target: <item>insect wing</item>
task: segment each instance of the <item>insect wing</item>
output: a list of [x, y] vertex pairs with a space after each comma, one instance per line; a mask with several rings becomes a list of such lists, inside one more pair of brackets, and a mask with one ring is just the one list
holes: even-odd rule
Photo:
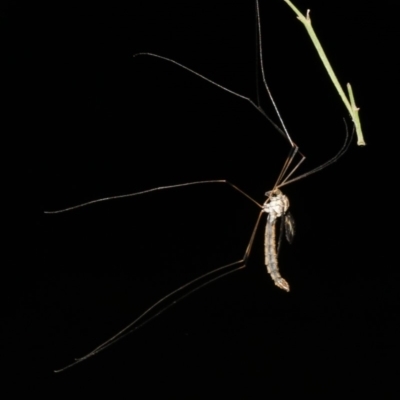
[[[284, 219], [280, 218], [279, 229], [279, 235], [278, 242], [276, 246], [276, 251], [278, 257], [279, 254], [282, 241], [284, 228], [283, 225], [283, 220]], [[276, 229], [275, 226], [274, 229]]]
[[295, 233], [295, 224], [294, 219], [290, 212], [287, 212], [284, 217], [285, 233], [286, 238], [289, 243], [292, 243]]

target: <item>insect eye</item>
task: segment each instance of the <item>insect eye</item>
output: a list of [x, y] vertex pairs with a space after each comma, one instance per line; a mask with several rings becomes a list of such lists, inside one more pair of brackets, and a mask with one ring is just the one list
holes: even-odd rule
[[265, 196], [270, 197], [268, 196], [274, 197], [278, 196], [280, 193], [281, 192], [277, 189], [274, 191], [267, 191], [265, 194]]

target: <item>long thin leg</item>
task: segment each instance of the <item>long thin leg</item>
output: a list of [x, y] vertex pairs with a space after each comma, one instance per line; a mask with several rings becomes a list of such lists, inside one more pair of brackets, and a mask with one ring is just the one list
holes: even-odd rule
[[[242, 259], [230, 264], [225, 265], [198, 277], [192, 280], [170, 293], [163, 297], [146, 310], [137, 318], [131, 323], [105, 342], [100, 345], [83, 357], [77, 359], [72, 363], [63, 368], [53, 371], [57, 373], [61, 372], [76, 365], [81, 362], [99, 353], [131, 333], [142, 327], [152, 320], [183, 299], [201, 288], [234, 272], [246, 267], [248, 258], [250, 254], [253, 245], [256, 232], [263, 212], [261, 211], [258, 216], [249, 241]], [[187, 292], [183, 291], [190, 290]]]
[[[305, 156], [300, 153], [299, 153], [298, 148], [296, 145], [291, 148], [283, 166], [277, 179], [272, 190], [269, 191], [268, 201], [275, 191], [277, 189], [282, 186], [282, 182], [285, 182], [298, 168], [301, 164], [306, 158]], [[286, 174], [294, 159], [298, 152], [301, 156], [301, 158], [294, 167], [289, 173], [287, 176]]]
[[291, 144], [293, 143], [287, 133], [281, 128], [267, 115], [263, 109], [250, 98], [242, 95], [219, 84], [199, 73], [172, 59], [152, 53], [146, 52], [141, 53], [133, 54], [133, 57], [142, 56], [148, 56], [161, 59], [167, 61], [176, 65], [190, 72], [204, 80], [231, 94], [248, 102], [270, 122], [278, 132], [288, 140]]
[[[283, 179], [283, 175], [282, 178], [282, 180], [280, 182], [277, 186], [278, 189], [282, 184], [282, 183], [287, 181], [300, 166], [304, 161], [305, 161], [306, 157], [302, 155], [302, 157], [292, 169]], [[295, 154], [295, 152], [293, 155], [293, 159]]]
[[262, 77], [264, 85], [278, 117], [286, 136], [292, 147], [296, 147], [295, 143], [292, 140], [281, 116], [277, 106], [274, 100], [271, 92], [266, 80], [264, 68], [263, 63], [264, 65], [263, 58], [262, 45], [261, 24], [259, 6], [258, 0], [256, 0], [256, 16], [258, 32], [258, 52], [260, 63]]
[[324, 169], [337, 161], [346, 153], [350, 146], [352, 137], [354, 136], [354, 127], [350, 136], [349, 134], [348, 129], [345, 119], [344, 119], [346, 130], [346, 135], [345, 140], [342, 146], [336, 155], [323, 164], [301, 175], [289, 180], [287, 180], [292, 174], [297, 167], [277, 186], [277, 188], [280, 188], [296, 181], [300, 180]]
[[130, 194], [113, 196], [108, 197], [94, 200], [64, 209], [53, 211], [44, 211], [45, 214], [56, 214], [66, 212], [97, 203], [112, 200], [125, 198], [137, 196], [163, 190], [203, 184], [220, 183], [228, 184], [231, 187], [246, 197], [254, 203], [260, 208], [263, 206], [254, 199], [249, 195], [235, 185], [226, 180], [208, 180], [206, 181], [198, 181], [180, 184], [174, 185], [164, 186], [150, 189], [139, 192], [131, 193]]
[[[299, 147], [295, 146], [291, 148], [283, 166], [277, 179], [273, 189], [274, 190], [284, 178], [284, 177], [286, 173], [293, 161], [295, 156], [298, 152], [298, 148]], [[304, 155], [301, 161], [300, 159], [301, 163], [304, 158], [305, 158]], [[297, 168], [297, 167], [298, 166], [294, 167]]]
[[287, 171], [292, 163], [294, 158], [298, 151], [297, 145], [291, 149], [288, 156], [271, 193], [272, 194], [274, 189], [278, 189], [289, 184], [305, 178], [311, 175], [324, 169], [337, 161], [346, 153], [350, 146], [353, 135], [355, 130], [354, 127], [350, 136], [349, 133], [346, 121], [344, 120], [346, 133], [345, 140], [342, 146], [335, 156], [330, 159], [321, 165], [315, 168], [292, 179], [289, 179], [304, 161], [305, 161], [306, 157], [300, 153], [301, 159], [297, 163], [285, 177]]

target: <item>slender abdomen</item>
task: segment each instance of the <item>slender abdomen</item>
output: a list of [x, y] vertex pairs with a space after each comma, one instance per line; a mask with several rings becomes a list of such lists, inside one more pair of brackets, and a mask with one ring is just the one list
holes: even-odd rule
[[266, 228], [265, 233], [265, 263], [267, 270], [274, 282], [276, 286], [288, 292], [289, 292], [290, 288], [288, 282], [280, 275], [276, 251], [276, 242], [275, 227], [277, 218], [269, 214], [267, 220]]

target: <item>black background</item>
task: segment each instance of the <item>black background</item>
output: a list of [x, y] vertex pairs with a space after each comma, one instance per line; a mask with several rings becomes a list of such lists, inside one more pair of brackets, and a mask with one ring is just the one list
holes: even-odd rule
[[[43, 210], [55, 210], [103, 197], [130, 193], [160, 186], [209, 179], [228, 179], [262, 204], [265, 191], [271, 189], [290, 148], [288, 144], [251, 105], [166, 62], [148, 57], [131, 58], [137, 52], [153, 52], [170, 58], [245, 96], [256, 98], [255, 12], [253, 1], [227, 2], [202, 0], [186, 2], [172, 0], [167, 2], [56, 2], [48, 5], [5, 3], [2, 13], [6, 55], [12, 87], [9, 104], [18, 106], [12, 135], [28, 155], [15, 157], [14, 163], [24, 166], [16, 181], [19, 209], [9, 234], [13, 255], [5, 269], [6, 309], [4, 329], [7, 370], [21, 388], [53, 398], [70, 390], [77, 395], [97, 395], [202, 399], [215, 397], [260, 398], [300, 394], [324, 397], [329, 393], [377, 393], [386, 398], [395, 398], [399, 332], [398, 271], [396, 258], [389, 256], [395, 234], [395, 203], [386, 192], [386, 181], [397, 182], [389, 148], [395, 148], [395, 121], [391, 124], [396, 88], [395, 40], [397, 25], [388, 18], [396, 11], [392, 2], [330, 1], [296, 0], [299, 10], [312, 9], [313, 24], [341, 82], [352, 81], [368, 146], [360, 148], [354, 144], [334, 166], [285, 188], [298, 229], [293, 245], [284, 244], [280, 256], [280, 270], [292, 287], [288, 295], [274, 286], [263, 265], [262, 226], [258, 232], [248, 267], [200, 290], [110, 349], [62, 374], [52, 373], [112, 336], [161, 297], [192, 278], [242, 257], [258, 214], [257, 207], [226, 185], [202, 185], [107, 202], [64, 214], [44, 216]], [[302, 167], [303, 173], [329, 159], [341, 148], [345, 137], [343, 118], [348, 116], [302, 25], [283, 1], [261, 1], [264, 62], [267, 79], [292, 138], [308, 158]], [[261, 103], [269, 115], [275, 115], [264, 92]]]

